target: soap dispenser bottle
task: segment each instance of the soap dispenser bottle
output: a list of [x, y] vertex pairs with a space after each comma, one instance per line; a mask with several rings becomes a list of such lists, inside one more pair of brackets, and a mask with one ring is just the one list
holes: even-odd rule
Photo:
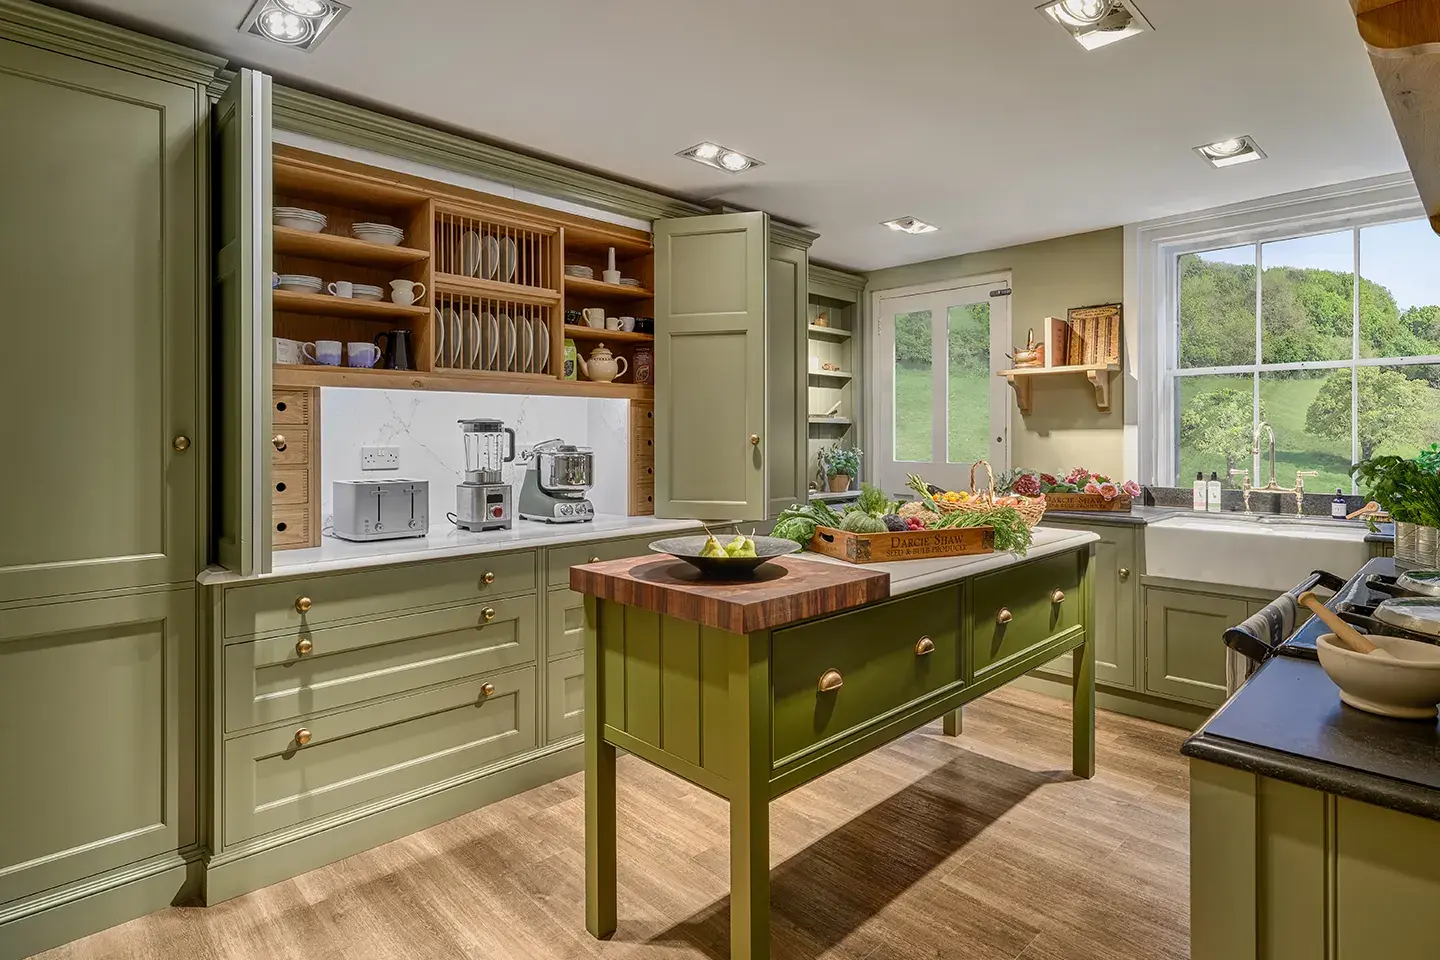
[[1207, 485], [1207, 512], [1218, 513], [1222, 512], [1222, 487], [1217, 473], [1213, 471]]
[[1348, 502], [1343, 494], [1341, 489], [1337, 488], [1335, 497], [1331, 503], [1331, 517], [1335, 519], [1346, 519], [1348, 514]]
[[1205, 512], [1207, 509], [1207, 486], [1203, 476], [1203, 471], [1198, 471], [1192, 489], [1192, 509], [1199, 512]]

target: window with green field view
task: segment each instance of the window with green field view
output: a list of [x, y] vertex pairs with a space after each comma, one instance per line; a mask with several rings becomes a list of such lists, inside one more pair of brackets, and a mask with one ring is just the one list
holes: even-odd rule
[[1350, 465], [1378, 453], [1414, 456], [1420, 447], [1440, 439], [1440, 241], [1426, 220], [1412, 220], [1180, 255], [1177, 262], [1176, 362], [1170, 376], [1176, 406], [1176, 481], [1187, 485], [1198, 473], [1250, 471], [1254, 487], [1269, 482], [1268, 435], [1260, 439], [1260, 457], [1254, 454], [1254, 438], [1262, 423], [1274, 429], [1277, 484], [1293, 488], [1298, 471], [1316, 471], [1305, 483], [1307, 490], [1353, 492]]
[[[950, 306], [945, 313], [945, 355], [940, 361], [946, 367], [946, 448], [943, 459], [949, 463], [969, 463], [989, 456], [989, 395], [991, 375], [989, 302]], [[906, 462], [927, 462], [935, 458], [932, 435], [935, 419], [933, 411], [935, 360], [933, 356], [932, 312], [927, 310], [895, 315], [894, 325], [895, 347], [895, 405], [894, 460]]]

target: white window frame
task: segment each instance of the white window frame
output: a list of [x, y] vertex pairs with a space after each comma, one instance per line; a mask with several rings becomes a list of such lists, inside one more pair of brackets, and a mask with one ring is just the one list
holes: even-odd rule
[[[1411, 176], [1405, 173], [1324, 187], [1125, 227], [1125, 316], [1137, 319], [1139, 392], [1135, 449], [1127, 450], [1127, 461], [1134, 462], [1142, 483], [1175, 487], [1175, 455], [1178, 414], [1174, 400], [1179, 341], [1175, 320], [1178, 290], [1177, 266], [1180, 255], [1257, 244], [1257, 269], [1261, 269], [1259, 245], [1268, 242], [1424, 218], [1426, 214]], [[1399, 359], [1409, 363], [1440, 363], [1440, 356], [1408, 358], [1368, 358], [1261, 365], [1268, 370], [1302, 370], [1394, 365]], [[1186, 375], [1251, 373], [1256, 364], [1209, 368], [1186, 368]]]

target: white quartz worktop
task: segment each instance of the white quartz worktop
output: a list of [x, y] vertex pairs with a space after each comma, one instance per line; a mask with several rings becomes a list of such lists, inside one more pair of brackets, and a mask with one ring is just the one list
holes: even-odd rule
[[[891, 597], [935, 586], [971, 578], [977, 575], [1072, 549], [1099, 540], [1100, 536], [1092, 532], [1041, 527], [1034, 528], [1032, 543], [1025, 557], [1008, 552], [956, 557], [864, 564], [863, 570], [889, 573]], [[801, 557], [827, 563], [847, 563], [841, 560], [805, 551]]]
[[448, 523], [431, 527], [428, 537], [362, 542], [351, 542], [326, 535], [320, 546], [274, 552], [272, 573], [246, 578], [219, 567], [207, 568], [197, 579], [202, 585], [219, 584], [252, 579], [286, 577], [402, 563], [434, 560], [640, 536], [661, 537], [671, 533], [700, 528], [700, 521], [605, 515], [597, 515], [592, 522], [564, 524], [548, 524], [516, 519], [513, 529], [478, 533], [460, 531]]

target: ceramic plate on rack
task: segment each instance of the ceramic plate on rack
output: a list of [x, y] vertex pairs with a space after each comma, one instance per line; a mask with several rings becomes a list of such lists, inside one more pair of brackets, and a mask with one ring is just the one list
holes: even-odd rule
[[481, 236], [473, 230], [467, 230], [462, 233], [460, 246], [461, 254], [460, 271], [462, 275], [471, 277], [476, 276], [481, 264]]
[[471, 309], [465, 308], [462, 313], [464, 344], [463, 355], [464, 367], [471, 370], [478, 369], [478, 361], [481, 350], [481, 329], [479, 320]]
[[510, 315], [502, 313], [498, 318], [501, 332], [501, 354], [498, 369], [512, 373], [515, 369], [515, 360], [517, 349], [517, 329], [515, 321]]
[[436, 345], [434, 362], [438, 366], [444, 366], [445, 352], [444, 354], [446, 323], [438, 307], [433, 309], [435, 320], [435, 331]]
[[488, 345], [485, 351], [486, 360], [484, 366], [488, 370], [495, 370], [497, 367], [500, 349], [500, 332], [498, 320], [494, 314], [487, 311], [485, 315], [485, 323], [487, 330], [487, 341]]
[[506, 282], [513, 281], [518, 265], [518, 248], [514, 240], [505, 237], [500, 243], [499, 258], [499, 279]]
[[494, 237], [487, 235], [482, 238], [482, 242], [479, 277], [483, 279], [495, 279], [500, 265], [500, 245]]
[[537, 321], [537, 345], [539, 353], [539, 357], [536, 367], [536, 372], [541, 373], [546, 372], [550, 351], [550, 336], [548, 330], [548, 324], [542, 319]]
[[449, 366], [453, 368], [460, 368], [462, 364], [464, 341], [462, 319], [457, 311], [453, 308], [447, 308], [446, 312], [448, 323], [448, 338], [450, 345], [450, 361]]
[[534, 337], [535, 333], [534, 323], [530, 317], [521, 318], [521, 351], [520, 372], [534, 372], [533, 362], [535, 355]]

